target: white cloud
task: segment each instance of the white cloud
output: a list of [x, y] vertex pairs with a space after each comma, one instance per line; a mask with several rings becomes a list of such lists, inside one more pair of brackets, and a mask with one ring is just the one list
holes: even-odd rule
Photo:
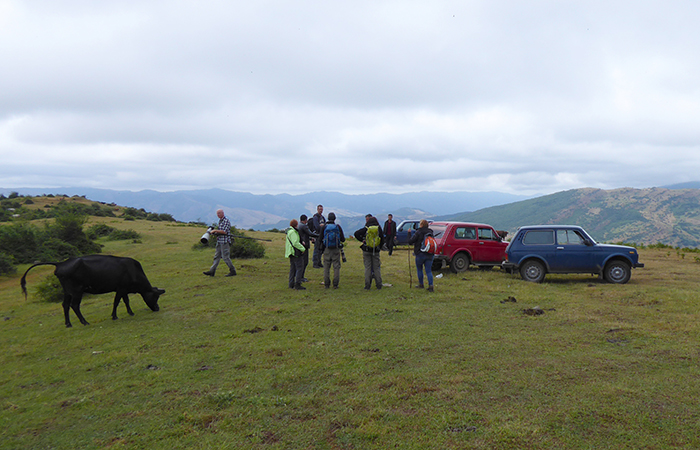
[[326, 2], [234, 2], [152, 1], [100, 3], [79, 0], [58, 2], [0, 0], [0, 160], [0, 179], [5, 187], [91, 186], [108, 188], [169, 190], [214, 187], [259, 193], [297, 193], [323, 189], [354, 193], [429, 190], [490, 190], [533, 194], [579, 187], [645, 187], [699, 179], [700, 39], [693, 30], [700, 16], [700, 4], [617, 1], [576, 3], [548, 1]]

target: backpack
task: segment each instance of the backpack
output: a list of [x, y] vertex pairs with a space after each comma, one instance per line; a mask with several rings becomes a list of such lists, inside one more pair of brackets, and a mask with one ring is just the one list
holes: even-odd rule
[[340, 243], [340, 237], [339, 230], [337, 225], [333, 223], [327, 223], [324, 228], [323, 243], [326, 248], [332, 248], [330, 249], [338, 248]]
[[437, 243], [433, 236], [431, 235], [426, 235], [423, 243], [420, 249], [420, 251], [425, 253], [434, 254], [437, 252]]
[[375, 249], [379, 247], [381, 243], [381, 238], [379, 234], [379, 228], [377, 225], [367, 226], [367, 230], [365, 238], [365, 244], [367, 248], [371, 249]]

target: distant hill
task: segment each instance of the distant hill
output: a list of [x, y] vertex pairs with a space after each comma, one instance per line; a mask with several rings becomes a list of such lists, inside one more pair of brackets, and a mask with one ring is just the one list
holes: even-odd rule
[[505, 205], [491, 207], [476, 211], [440, 217], [444, 220], [459, 220], [488, 223], [499, 229], [507, 230], [512, 233], [520, 226], [538, 224], [573, 224], [582, 226], [598, 240], [609, 242], [627, 242], [649, 244], [661, 243], [682, 247], [700, 247], [700, 189], [678, 189], [660, 188], [638, 189], [627, 188], [611, 190], [586, 188], [566, 191]]
[[371, 213], [381, 218], [382, 223], [388, 213], [393, 213], [395, 220], [430, 217], [464, 211], [472, 211], [491, 206], [523, 200], [532, 197], [492, 192], [420, 192], [404, 194], [388, 194], [350, 195], [333, 192], [317, 192], [298, 195], [279, 194], [275, 195], [261, 195], [217, 189], [165, 192], [147, 190], [135, 192], [85, 188], [59, 188], [53, 189], [31, 188], [12, 189], [0, 188], [0, 193], [7, 195], [13, 190], [23, 195], [60, 194], [85, 196], [93, 200], [145, 209], [157, 213], [169, 213], [178, 221], [211, 223], [216, 220], [216, 210], [222, 208], [235, 226], [245, 229], [267, 230], [273, 228], [287, 228], [290, 219], [297, 218], [302, 214], [313, 215], [318, 204], [324, 204], [326, 214], [333, 210], [347, 229], [364, 224], [364, 214]]

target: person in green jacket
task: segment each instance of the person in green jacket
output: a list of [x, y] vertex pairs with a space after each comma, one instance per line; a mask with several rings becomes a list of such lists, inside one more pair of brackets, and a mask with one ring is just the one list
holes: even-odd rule
[[306, 288], [301, 285], [304, 271], [304, 264], [303, 255], [306, 249], [301, 242], [300, 236], [298, 230], [298, 222], [295, 218], [290, 221], [290, 226], [286, 234], [285, 253], [285, 257], [289, 258], [290, 262], [289, 281], [288, 279], [289, 288], [299, 290], [305, 290]]

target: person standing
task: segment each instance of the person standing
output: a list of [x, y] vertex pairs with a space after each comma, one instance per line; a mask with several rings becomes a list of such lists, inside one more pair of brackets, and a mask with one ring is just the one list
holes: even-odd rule
[[286, 234], [285, 253], [285, 257], [289, 258], [290, 262], [289, 278], [288, 281], [289, 288], [299, 290], [304, 290], [307, 289], [300, 284], [303, 276], [303, 254], [306, 253], [306, 249], [302, 243], [298, 229], [298, 222], [295, 218], [290, 221], [290, 226]]
[[381, 290], [382, 286], [380, 254], [381, 248], [384, 242], [384, 235], [378, 221], [375, 217], [369, 217], [366, 222], [366, 226], [357, 230], [354, 234], [355, 238], [362, 243], [361, 247], [363, 251], [363, 260], [365, 272], [365, 289], [370, 290], [372, 279], [374, 279], [376, 288]]
[[[326, 222], [326, 220], [323, 214], [323, 206], [319, 204], [317, 207], [317, 212], [313, 215], [312, 220], [313, 226], [313, 230], [321, 236], [321, 231]], [[313, 268], [321, 268], [323, 267], [321, 259], [323, 252], [323, 248], [322, 243], [320, 239], [316, 239], [314, 246], [314, 250], [312, 260]]]
[[414, 244], [414, 251], [417, 274], [419, 283], [417, 288], [424, 288], [424, 282], [423, 271], [424, 269], [428, 284], [428, 291], [433, 293], [433, 282], [432, 265], [434, 256], [433, 254], [421, 251], [422, 246], [426, 236], [433, 236], [433, 230], [428, 227], [428, 221], [424, 219], [421, 220], [419, 229], [412, 235], [412, 230], [409, 229], [409, 244]]
[[230, 245], [232, 241], [230, 234], [231, 225], [229, 220], [225, 215], [223, 209], [218, 209], [216, 213], [219, 220], [217, 229], [211, 231], [211, 234], [217, 235], [217, 240], [215, 254], [213, 263], [209, 270], [203, 272], [204, 275], [210, 276], [214, 276], [220, 260], [223, 259], [226, 264], [229, 268], [229, 272], [226, 276], [228, 277], [237, 275], [236, 270], [230, 258]]
[[393, 248], [396, 235], [397, 227], [396, 229], [396, 224], [393, 220], [393, 215], [388, 213], [388, 218], [384, 225], [383, 230], [385, 234], [385, 240], [388, 251], [388, 255], [391, 256], [393, 252]]
[[342, 243], [346, 240], [341, 226], [335, 224], [336, 216], [332, 211], [328, 216], [328, 220], [319, 233], [322, 237], [323, 254], [324, 284], [325, 288], [329, 288], [331, 284], [330, 273], [331, 264], [333, 267], [334, 272], [333, 283], [333, 288], [337, 289], [339, 284], [341, 261], [341, 249]]
[[306, 249], [302, 257], [303, 258], [302, 281], [304, 282], [308, 280], [305, 277], [305, 271], [308, 264], [310, 244], [310, 237], [315, 239], [319, 236], [316, 232], [311, 231], [307, 223], [308, 222], [308, 218], [305, 214], [301, 214], [298, 226], [298, 230], [302, 244]]

